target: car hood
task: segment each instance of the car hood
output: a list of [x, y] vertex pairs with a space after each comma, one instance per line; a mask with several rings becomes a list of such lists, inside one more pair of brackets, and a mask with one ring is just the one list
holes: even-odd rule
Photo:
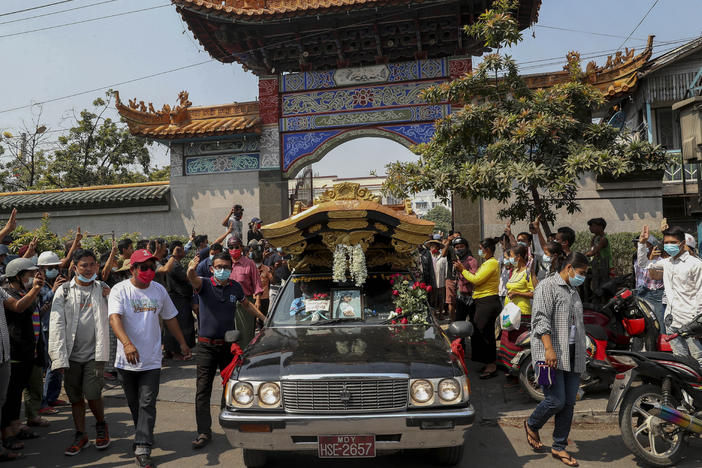
[[408, 374], [412, 378], [437, 378], [457, 375], [457, 367], [450, 351], [450, 342], [436, 326], [363, 326], [330, 325], [317, 327], [268, 328], [261, 331], [255, 342], [246, 349], [242, 364], [239, 368], [238, 378], [249, 380], [278, 380], [283, 377], [311, 374]]

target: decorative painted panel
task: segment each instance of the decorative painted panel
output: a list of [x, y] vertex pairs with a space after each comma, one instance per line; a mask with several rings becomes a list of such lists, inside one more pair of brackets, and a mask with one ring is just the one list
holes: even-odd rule
[[244, 153], [243, 154], [212, 156], [207, 156], [187, 157], [185, 160], [185, 169], [186, 175], [195, 175], [232, 172], [248, 170], [257, 170], [260, 168], [259, 159], [259, 154], [255, 153]]
[[426, 104], [419, 96], [422, 91], [444, 81], [429, 81], [425, 82], [406, 83], [391, 85], [383, 85], [322, 91], [284, 95], [282, 105], [282, 116], [367, 109], [372, 109], [393, 106], [403, 106], [421, 104]]
[[275, 78], [263, 78], [259, 79], [259, 93], [260, 117], [263, 124], [267, 124], [276, 123], [279, 117], [280, 103], [280, 99], [278, 90], [279, 86], [279, 81], [277, 77]]
[[325, 89], [364, 84], [385, 83], [440, 78], [448, 76], [448, 62], [446, 58], [397, 63], [340, 69], [320, 72], [309, 72], [289, 74], [282, 76], [280, 87], [281, 92], [293, 92], [320, 89]]
[[216, 154], [221, 153], [250, 152], [257, 152], [259, 149], [259, 137], [249, 137], [245, 139], [220, 141], [200, 143], [196, 143], [185, 145], [185, 155], [189, 156], [198, 155]]
[[280, 138], [277, 124], [263, 127], [260, 138], [260, 169], [280, 169]]
[[365, 111], [286, 117], [281, 119], [280, 130], [284, 132], [350, 126], [358, 126], [396, 122], [434, 121], [450, 114], [450, 105], [426, 105], [417, 106]]
[[346, 140], [364, 136], [380, 136], [384, 134], [390, 134], [396, 139], [405, 140], [412, 144], [424, 143], [429, 142], [435, 131], [434, 123], [416, 123], [403, 125], [387, 125], [376, 127], [369, 126], [361, 129], [357, 128], [344, 130], [333, 130], [283, 134], [283, 172], [287, 171], [295, 164], [308, 157], [312, 156], [320, 151], [326, 152], [338, 143], [337, 137], [342, 137]]

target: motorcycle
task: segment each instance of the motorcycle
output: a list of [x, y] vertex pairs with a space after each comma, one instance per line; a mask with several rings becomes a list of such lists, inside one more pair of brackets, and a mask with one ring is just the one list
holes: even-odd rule
[[[689, 438], [702, 436], [702, 369], [697, 361], [691, 357], [659, 352], [612, 351], [610, 358], [620, 366], [628, 368], [625, 372], [618, 374], [611, 391], [607, 407], [607, 412], [615, 412], [619, 406], [619, 425], [625, 445], [639, 458], [654, 466], [668, 466], [676, 464], [682, 457]], [[678, 337], [702, 337], [702, 313], [676, 333], [668, 337], [668, 341]]]

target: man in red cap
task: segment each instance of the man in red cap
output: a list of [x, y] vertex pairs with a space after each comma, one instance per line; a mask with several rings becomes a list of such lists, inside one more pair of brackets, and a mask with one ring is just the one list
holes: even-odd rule
[[178, 312], [164, 287], [153, 280], [155, 276], [156, 257], [145, 249], [134, 251], [130, 259], [130, 268], [131, 278], [123, 281], [114, 286], [109, 298], [108, 305], [110, 324], [118, 341], [118, 348], [115, 363], [132, 416], [136, 431], [133, 445], [138, 467], [154, 467], [150, 457], [156, 413], [156, 400], [158, 396], [162, 356], [159, 317], [179, 344], [184, 357], [190, 358], [191, 352], [185, 341], [177, 321]]
[[[260, 276], [258, 269], [253, 261], [243, 254], [243, 248], [241, 239], [235, 236], [230, 238], [228, 242], [229, 252], [232, 259], [232, 271], [230, 279], [240, 284], [245, 294], [249, 301], [253, 301], [256, 309], [261, 310], [261, 296], [263, 292]], [[239, 343], [244, 349], [253, 338], [255, 333], [255, 329], [256, 319], [251, 315], [238, 302], [235, 320], [236, 328], [242, 334]]]

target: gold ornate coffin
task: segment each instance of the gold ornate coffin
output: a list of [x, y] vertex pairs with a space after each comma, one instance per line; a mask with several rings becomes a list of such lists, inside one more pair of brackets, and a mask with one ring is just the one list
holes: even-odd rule
[[433, 233], [434, 223], [416, 218], [406, 206], [399, 209], [380, 204], [380, 198], [355, 183], [339, 183], [315, 200], [313, 207], [305, 208], [297, 206], [292, 216], [279, 222], [263, 226], [263, 235], [275, 247], [283, 248], [285, 253], [293, 256], [290, 264], [298, 271], [331, 271], [333, 261], [333, 253], [338, 244], [353, 245], [360, 244], [364, 251], [368, 270], [399, 270], [410, 267], [412, 252]]

